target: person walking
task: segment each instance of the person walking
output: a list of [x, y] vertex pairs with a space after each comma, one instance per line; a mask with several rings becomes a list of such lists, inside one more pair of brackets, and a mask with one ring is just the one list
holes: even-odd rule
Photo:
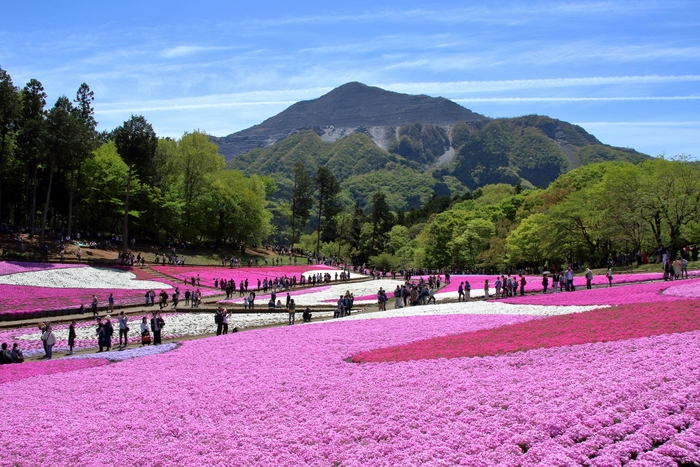
[[295, 313], [296, 305], [294, 299], [292, 298], [287, 308], [287, 309], [289, 316], [288, 324], [292, 326], [295, 322]]
[[460, 302], [464, 300], [464, 286], [463, 288], [464, 283], [462, 281], [458, 287], [458, 302]]
[[[128, 336], [129, 328], [127, 323], [128, 321], [128, 316], [125, 315], [124, 311], [121, 311], [118, 318], [119, 326], [119, 349], [126, 348], [128, 345]], [[122, 346], [122, 338], [125, 340]]]

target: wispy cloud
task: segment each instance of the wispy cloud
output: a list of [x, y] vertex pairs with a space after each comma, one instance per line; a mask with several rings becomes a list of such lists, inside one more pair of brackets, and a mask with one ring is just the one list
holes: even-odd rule
[[497, 102], [506, 103], [511, 102], [515, 103], [522, 102], [568, 102], [623, 101], [668, 101], [691, 100], [700, 100], [700, 96], [632, 96], [598, 97], [504, 97], [480, 98], [463, 98], [451, 99], [456, 102]]
[[700, 127], [700, 121], [593, 121], [591, 122], [576, 122], [575, 124], [582, 126], [608, 126], [612, 125], [617, 126], [628, 126], [637, 127], [641, 126], [654, 127], [662, 126], [677, 127]]
[[161, 51], [160, 55], [165, 58], [177, 58], [189, 56], [204, 52], [221, 51], [234, 49], [233, 47], [221, 46], [204, 46], [182, 45], [169, 48]]
[[694, 82], [700, 81], [700, 75], [665, 75], [626, 76], [559, 78], [525, 79], [521, 80], [460, 81], [442, 82], [419, 82], [380, 84], [378, 86], [398, 92], [411, 93], [428, 93], [432, 94], [447, 93], [464, 93], [487, 92], [513, 90], [572, 87], [580, 87], [610, 85], [648, 84]]

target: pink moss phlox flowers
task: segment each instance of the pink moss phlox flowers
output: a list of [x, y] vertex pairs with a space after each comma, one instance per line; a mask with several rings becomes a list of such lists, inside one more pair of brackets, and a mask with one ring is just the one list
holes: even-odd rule
[[543, 348], [622, 340], [672, 333], [681, 333], [700, 329], [700, 309], [696, 300], [661, 303], [635, 304], [551, 317], [495, 328], [435, 338], [399, 346], [383, 348], [355, 355], [352, 360], [358, 362], [404, 361], [426, 359], [486, 356]]
[[606, 287], [587, 290], [585, 287], [577, 287], [575, 292], [562, 292], [542, 294], [537, 294], [501, 299], [504, 303], [544, 305], [616, 305], [657, 302], [671, 302], [686, 298], [666, 295], [662, 295], [661, 292], [672, 286], [674, 282], [655, 282], [649, 283], [627, 285], [619, 287]]
[[182, 284], [186, 278], [189, 284], [192, 277], [200, 276], [200, 285], [213, 288], [215, 279], [235, 280], [237, 289], [241, 280], [249, 279], [249, 288], [256, 288], [258, 278], [262, 282], [266, 277], [269, 281], [278, 278], [296, 276], [298, 281], [300, 275], [311, 271], [328, 270], [333, 276], [338, 269], [323, 265], [300, 265], [296, 266], [278, 266], [250, 267], [244, 266], [232, 268], [224, 267], [189, 266], [153, 266], [152, 269], [163, 274], [173, 277]]
[[18, 364], [8, 364], [0, 366], [0, 384], [21, 380], [41, 375], [50, 375], [71, 372], [82, 369], [105, 365], [110, 362], [105, 359], [83, 359], [79, 360], [65, 359], [57, 359], [59, 360], [36, 361], [31, 361]]
[[[458, 315], [397, 318], [270, 328], [189, 342], [168, 353], [85, 370], [18, 381], [3, 388], [4, 399], [11, 402], [0, 411], [0, 424], [14, 428], [0, 431], [2, 464], [24, 466], [42, 465], [50, 457], [52, 466], [150, 465], [215, 466], [295, 466], [342, 465], [348, 467], [383, 466], [500, 466], [611, 465], [650, 466], [700, 463], [700, 331], [619, 341], [543, 349], [491, 357], [425, 360], [357, 365], [342, 361], [349, 356], [381, 347], [526, 321], [531, 317]], [[39, 404], [49, 394], [51, 403]]]

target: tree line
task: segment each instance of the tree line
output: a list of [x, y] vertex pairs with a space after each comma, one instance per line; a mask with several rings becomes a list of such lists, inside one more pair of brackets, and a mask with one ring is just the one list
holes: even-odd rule
[[41, 83], [33, 78], [21, 89], [15, 86], [9, 74], [0, 67], [0, 226], [12, 230], [26, 229], [31, 237], [38, 236], [40, 246], [46, 242], [47, 231], [70, 237], [76, 232], [113, 235], [119, 233], [124, 240], [136, 237], [163, 242], [174, 240], [181, 242], [246, 243], [263, 241], [271, 234], [271, 214], [267, 207], [267, 196], [277, 188], [270, 177], [244, 176], [240, 171], [224, 170], [225, 163], [216, 146], [204, 132], [185, 133], [180, 139], [159, 138], [144, 116], [134, 115], [111, 132], [98, 132], [93, 110], [94, 93], [85, 82], [80, 86], [74, 99], [62, 96], [47, 110], [47, 96]]
[[32, 79], [21, 90], [14, 85], [9, 74], [0, 68], [0, 225], [16, 230], [25, 228], [43, 244], [48, 231], [71, 237], [75, 231], [120, 235], [127, 240], [133, 237], [159, 242], [233, 244], [282, 243], [299, 251], [387, 269], [422, 267], [458, 270], [495, 269], [576, 263], [599, 267], [621, 253], [677, 251], [685, 245], [700, 241], [700, 172], [697, 164], [684, 157], [669, 160], [657, 158], [637, 163], [616, 161], [588, 165], [561, 175], [545, 189], [529, 189], [503, 184], [488, 185], [459, 196], [434, 196], [418, 209], [392, 211], [386, 199], [393, 194], [378, 186], [366, 208], [351, 204], [331, 169], [322, 165], [313, 173], [301, 162], [279, 169], [289, 171], [293, 185], [287, 199], [272, 203], [269, 196], [278, 190], [272, 178], [226, 169], [223, 157], [205, 132], [187, 132], [179, 139], [159, 138], [145, 117], [135, 115], [110, 132], [97, 132], [93, 106], [94, 94], [86, 83], [79, 87], [73, 100], [61, 95], [52, 108], [46, 109], [46, 94], [40, 82]]

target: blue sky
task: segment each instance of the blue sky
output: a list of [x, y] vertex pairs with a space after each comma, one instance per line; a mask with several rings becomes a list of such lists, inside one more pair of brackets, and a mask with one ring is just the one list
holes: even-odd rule
[[633, 148], [652, 155], [688, 154], [700, 158], [700, 1], [684, 1], [456, 2], [403, 0], [392, 2], [322, 2], [130, 1], [110, 2], [80, 1], [62, 2], [38, 0], [30, 5], [15, 1], [4, 5], [0, 24], [0, 64], [21, 88], [31, 77], [43, 82], [51, 105], [62, 94], [72, 97], [83, 81], [95, 91], [99, 129], [112, 130], [132, 114], [143, 114], [161, 136], [180, 137], [183, 132], [198, 129], [220, 136], [244, 129], [278, 113], [296, 101], [315, 98], [346, 82], [357, 81], [400, 92], [447, 97], [474, 111], [490, 117], [509, 117], [537, 113], [579, 124], [605, 143]]

